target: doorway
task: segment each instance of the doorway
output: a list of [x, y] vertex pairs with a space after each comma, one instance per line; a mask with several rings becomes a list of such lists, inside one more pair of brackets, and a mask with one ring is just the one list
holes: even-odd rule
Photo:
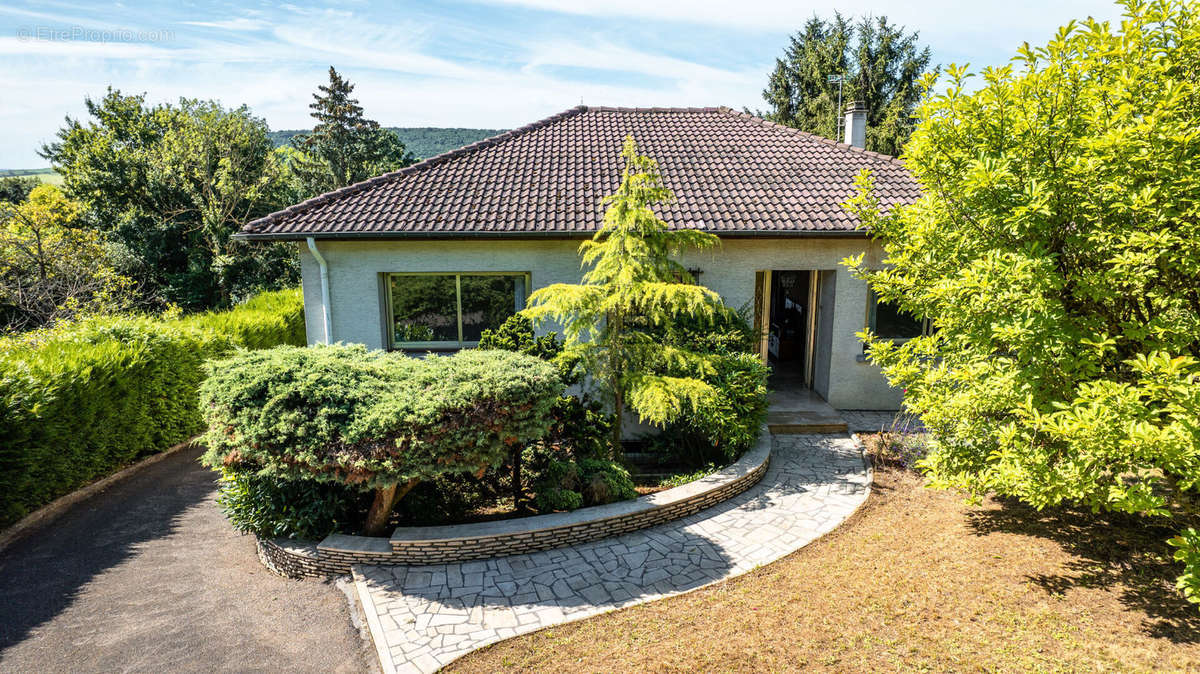
[[756, 273], [755, 311], [761, 337], [760, 352], [765, 363], [772, 367], [772, 379], [776, 387], [811, 389], [823, 396], [828, 395], [832, 322], [834, 271], [806, 270], [767, 270]]
[[810, 385], [807, 369], [810, 341], [809, 331], [812, 317], [810, 291], [811, 275], [808, 271], [782, 270], [772, 272], [768, 351], [769, 359], [776, 372], [789, 378], [801, 378], [806, 386]]

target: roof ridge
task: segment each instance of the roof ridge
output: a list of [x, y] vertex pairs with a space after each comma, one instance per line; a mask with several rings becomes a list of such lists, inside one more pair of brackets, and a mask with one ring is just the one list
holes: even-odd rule
[[742, 111], [735, 110], [726, 106], [721, 106], [717, 109], [724, 113], [769, 127], [775, 128], [793, 135], [804, 137], [841, 149], [856, 152], [900, 166], [904, 166], [903, 160], [898, 157], [868, 150], [827, 138], [823, 136], [791, 127]]
[[723, 110], [725, 106], [693, 107], [633, 107], [611, 106], [586, 106], [586, 110], [590, 112], [653, 112], [684, 113], [707, 112], [718, 112]]
[[313, 208], [357, 193], [400, 177], [428, 169], [460, 156], [492, 146], [548, 125], [590, 110], [589, 106], [579, 105], [542, 119], [434, 156], [408, 166], [315, 196], [299, 203], [246, 223], [242, 230], [249, 232], [283, 218], [297, 215]]

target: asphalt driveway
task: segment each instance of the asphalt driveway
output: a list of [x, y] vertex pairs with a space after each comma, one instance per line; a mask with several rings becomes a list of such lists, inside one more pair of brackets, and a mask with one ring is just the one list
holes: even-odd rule
[[257, 562], [253, 538], [234, 533], [216, 507], [213, 474], [196, 463], [199, 451], [190, 448], [152, 465], [77, 506], [47, 527], [27, 536], [0, 552], [0, 670], [7, 672], [194, 672], [233, 671], [355, 672], [375, 670], [373, 650], [352, 623], [347, 598], [334, 583], [288, 580], [274, 575]]

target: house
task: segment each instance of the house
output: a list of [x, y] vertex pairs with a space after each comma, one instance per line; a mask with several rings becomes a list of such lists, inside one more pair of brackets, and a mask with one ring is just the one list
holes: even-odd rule
[[484, 328], [494, 326], [522, 307], [530, 291], [557, 282], [578, 282], [582, 273], [577, 248], [603, 222], [603, 197], [616, 189], [623, 165], [620, 155], [623, 138], [632, 133], [642, 153], [655, 158], [676, 200], [655, 209], [670, 226], [705, 229], [722, 238], [719, 250], [686, 254], [683, 262], [731, 307], [746, 307], [765, 334], [759, 351], [783, 376], [807, 386], [838, 408], [896, 409], [900, 396], [866, 360], [857, 333], [869, 325], [883, 336], [902, 338], [918, 334], [922, 326], [873, 301], [864, 282], [851, 276], [840, 261], [863, 252], [878, 265], [880, 250], [841, 205], [852, 194], [855, 175], [869, 168], [886, 207], [918, 199], [918, 185], [898, 160], [862, 149], [866, 112], [853, 104], [846, 112], [846, 135], [855, 145], [838, 143], [726, 108], [649, 108], [580, 107], [381, 176], [325, 194], [247, 224], [238, 236], [245, 240], [296, 241], [300, 247], [309, 342], [359, 342], [373, 348], [437, 350], [472, 346]]

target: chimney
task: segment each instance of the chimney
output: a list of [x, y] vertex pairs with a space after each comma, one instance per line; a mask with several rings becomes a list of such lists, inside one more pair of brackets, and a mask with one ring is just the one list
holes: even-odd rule
[[865, 142], [867, 118], [867, 110], [864, 103], [857, 101], [850, 101], [845, 111], [844, 132], [844, 142], [854, 147], [865, 148]]

